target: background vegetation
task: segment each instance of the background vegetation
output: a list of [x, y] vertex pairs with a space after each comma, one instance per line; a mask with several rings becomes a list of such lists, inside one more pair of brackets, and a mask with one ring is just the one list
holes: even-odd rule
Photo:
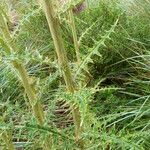
[[[15, 3], [14, 7], [19, 15], [19, 25], [10, 33], [14, 39], [13, 41], [17, 46], [20, 51], [6, 55], [4, 46], [1, 41], [0, 54], [0, 149], [8, 149], [9, 138], [12, 136], [12, 140], [17, 150], [21, 149], [28, 150], [32, 149], [35, 150], [42, 149], [44, 142], [50, 133], [52, 140], [52, 149], [63, 150], [69, 150], [80, 149], [74, 137], [74, 125], [72, 115], [72, 104], [79, 108], [81, 119], [81, 124], [83, 127], [82, 139], [84, 140], [84, 149], [89, 150], [150, 150], [150, 2], [147, 0], [136, 0], [129, 3], [125, 1], [109, 0], [102, 0], [96, 1], [88, 0], [88, 5], [87, 9], [78, 14], [74, 14], [75, 23], [78, 37], [81, 61], [80, 63], [76, 63], [76, 57], [71, 29], [68, 23], [68, 12], [62, 13], [63, 7], [58, 9], [61, 30], [68, 59], [72, 74], [78, 89], [72, 94], [66, 91], [65, 84], [60, 66], [59, 66], [54, 46], [45, 15], [39, 6], [35, 1], [23, 0]], [[28, 98], [22, 85], [19, 74], [15, 71], [10, 62], [14, 60], [23, 63], [30, 77], [30, 83], [34, 90], [37, 94], [38, 100], [42, 104], [46, 118], [42, 126], [38, 125], [28, 102]], [[1, 0], [1, 8], [7, 12], [9, 7], [4, 0]], [[4, 140], [4, 136], [7, 131], [7, 135], [8, 143]], [[3, 37], [1, 33], [0, 41]]]

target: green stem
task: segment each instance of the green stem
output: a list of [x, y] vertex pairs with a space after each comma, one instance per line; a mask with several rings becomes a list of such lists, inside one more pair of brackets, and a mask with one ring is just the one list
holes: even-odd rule
[[[32, 108], [33, 113], [39, 125], [44, 125], [44, 112], [41, 103], [40, 103], [34, 90], [36, 89], [30, 84], [30, 79], [28, 74], [23, 64], [16, 60], [15, 60], [11, 62], [13, 66], [18, 72], [24, 87], [26, 93], [28, 97], [30, 105]], [[2, 14], [0, 14], [0, 22], [2, 23], [1, 28], [3, 34], [3, 38], [7, 41], [7, 44], [10, 49], [10, 53], [13, 53], [18, 50], [17, 47], [17, 46], [14, 42], [12, 43], [13, 40], [10, 33], [8, 29], [8, 27]], [[51, 148], [51, 138], [47, 139], [44, 144], [44, 149], [46, 150], [50, 150]]]
[[[62, 35], [61, 36], [60, 23], [58, 17], [55, 13], [52, 2], [48, 0], [43, 0], [42, 3], [43, 10], [46, 16], [47, 20], [51, 33], [54, 43], [55, 47], [59, 62], [61, 68], [63, 72], [64, 79], [66, 84], [66, 86], [69, 92], [74, 93], [75, 91], [75, 84], [73, 80], [69, 66], [68, 61], [66, 54], [66, 52], [64, 46]], [[75, 107], [72, 111], [73, 112], [73, 116], [75, 127], [75, 135], [76, 139], [80, 145], [81, 148], [83, 148], [83, 142], [84, 141], [80, 140], [82, 132], [82, 127], [80, 126], [81, 122], [81, 118], [79, 110], [80, 109]]]
[[79, 64], [81, 60], [80, 59], [79, 45], [78, 41], [76, 28], [75, 24], [74, 17], [72, 9], [70, 9], [69, 12], [69, 19], [70, 25], [72, 32], [74, 44], [76, 55], [77, 61]]
[[49, 3], [49, 0], [43, 0], [43, 8], [44, 12], [45, 12], [49, 27], [50, 27], [50, 29], [54, 43], [55, 47], [59, 62], [63, 72], [64, 77], [67, 87], [70, 92], [74, 92], [74, 89], [75, 85], [72, 78], [71, 72], [69, 67], [67, 58], [66, 53], [64, 47], [63, 39], [62, 38], [61, 34], [59, 21], [57, 17], [54, 12], [53, 7], [50, 1]]
[[[13, 65], [19, 73], [23, 84], [29, 100], [31, 106], [33, 111], [34, 116], [36, 119], [39, 125], [43, 126], [44, 124], [44, 120], [45, 120], [44, 116], [44, 112], [41, 104], [38, 100], [37, 96], [34, 91], [35, 90], [30, 84], [29, 80], [30, 80], [26, 71], [25, 67], [21, 64], [17, 62], [15, 62], [14, 60]], [[46, 140], [45, 138], [44, 145], [44, 150], [50, 150], [52, 147], [52, 138], [49, 136]]]
[[[74, 44], [76, 55], [77, 61], [79, 65], [81, 61], [80, 55], [79, 44], [79, 42], [78, 41], [76, 28], [75, 24], [74, 15], [72, 9], [70, 9], [69, 12], [69, 20], [72, 32]], [[84, 72], [86, 73], [85, 74], [89, 81], [91, 79], [92, 75], [90, 74], [88, 70]]]
[[32, 107], [34, 115], [37, 120], [37, 122], [41, 125], [45, 124], [44, 123], [44, 112], [42, 108], [42, 106], [38, 100], [36, 95], [34, 91], [34, 88], [31, 86], [29, 77], [25, 68], [22, 64], [17, 62], [18, 61], [13, 61], [12, 63], [14, 67], [18, 72], [21, 78], [21, 80], [25, 89], [26, 92], [29, 99], [30, 105]]

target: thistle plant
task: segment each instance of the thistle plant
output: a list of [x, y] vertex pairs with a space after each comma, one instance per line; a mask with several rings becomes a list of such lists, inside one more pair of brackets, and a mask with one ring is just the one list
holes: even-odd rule
[[[40, 6], [43, 5], [42, 7], [46, 15], [46, 18], [37, 4], [35, 0], [1, 0], [1, 7], [4, 3], [4, 9], [0, 9], [0, 112], [0, 149], [16, 150], [23, 149], [42, 149], [47, 150], [52, 149], [68, 149], [105, 150], [127, 149], [146, 150], [150, 145], [150, 123], [149, 119], [150, 109], [149, 110], [150, 102], [150, 54], [149, 50], [150, 46], [150, 32], [149, 27], [150, 23], [149, 14], [149, 4], [148, 0], [134, 0], [133, 4], [126, 8], [127, 0], [117, 1], [119, 0], [86, 0], [89, 4], [89, 10], [77, 16], [83, 6], [81, 3], [85, 0], [41, 0]], [[80, 63], [74, 63], [74, 58], [78, 59], [75, 50], [75, 39], [78, 47], [80, 59]], [[91, 73], [93, 79], [88, 80], [87, 71]], [[57, 1], [66, 3], [57, 7], [56, 2]], [[11, 5], [13, 9], [7, 9], [6, 2]], [[64, 77], [67, 90], [64, 89]], [[55, 54], [55, 48], [57, 53], [58, 63]], [[44, 103], [43, 109], [40, 100]], [[8, 10], [10, 10], [10, 14], [6, 15]], [[49, 31], [50, 26], [51, 36]]]
[[[64, 79], [66, 84], [66, 86], [69, 92], [73, 94], [75, 92], [76, 88], [75, 84], [72, 77], [67, 58], [66, 53], [64, 46], [63, 40], [60, 29], [60, 23], [57, 15], [54, 10], [54, 7], [52, 1], [46, 0], [42, 0], [42, 7], [47, 19], [47, 20], [51, 33], [54, 43], [56, 51], [60, 66], [62, 70]], [[79, 110], [80, 109], [76, 106], [72, 106], [72, 111], [75, 127], [75, 134], [76, 140], [79, 144], [81, 148], [82, 150], [83, 148], [83, 141], [81, 140], [82, 130], [81, 122], [81, 118]]]
[[[16, 58], [9, 61], [12, 66], [18, 73], [20, 77], [26, 93], [28, 97], [31, 108], [33, 112], [34, 116], [36, 119], [38, 124], [42, 126], [43, 124], [44, 126], [44, 120], [45, 120], [44, 116], [44, 112], [41, 104], [37, 96], [37, 93], [35, 93], [35, 87], [33, 87], [30, 83], [31, 78], [29, 76], [27, 72], [25, 67], [21, 61]], [[17, 47], [18, 47], [17, 45], [14, 41], [12, 37], [7, 24], [6, 21], [5, 15], [3, 9], [1, 8], [0, 18], [1, 26], [0, 30], [1, 32], [1, 36], [0, 43], [4, 48], [6, 56], [7, 57], [8, 57], [13, 54], [17, 53], [19, 51]], [[44, 148], [45, 150], [49, 150], [51, 147], [51, 139], [47, 140], [46, 140], [44, 144]], [[4, 134], [3, 136], [5, 139], [6, 135], [6, 134]]]

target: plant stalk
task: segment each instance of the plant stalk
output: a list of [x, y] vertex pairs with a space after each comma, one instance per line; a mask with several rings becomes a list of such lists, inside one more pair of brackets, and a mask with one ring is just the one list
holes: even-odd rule
[[[61, 33], [60, 27], [60, 23], [56, 13], [55, 14], [54, 8], [52, 2], [53, 1], [46, 0], [42, 0], [42, 4], [43, 10], [46, 16], [47, 20], [50, 30], [54, 43], [54, 44], [56, 51], [59, 63], [63, 73], [64, 78], [66, 85], [67, 88], [70, 93], [74, 93], [76, 88], [75, 89], [75, 84], [72, 77], [70, 68], [69, 67], [68, 61], [66, 53], [64, 46], [63, 39]], [[72, 111], [73, 112], [73, 116], [75, 127], [75, 134], [76, 140], [81, 148], [82, 150], [83, 148], [83, 141], [79, 138], [81, 138], [82, 131], [81, 122], [81, 118], [79, 110], [79, 108], [76, 108], [75, 105]]]
[[12, 61], [12, 63], [14, 67], [18, 72], [21, 78], [23, 85], [25, 89], [25, 91], [28, 97], [31, 108], [32, 107], [34, 115], [37, 120], [38, 124], [43, 125], [44, 123], [44, 112], [42, 108], [42, 106], [38, 100], [36, 95], [34, 91], [34, 88], [31, 86], [29, 77], [25, 68], [22, 64], [16, 61]]
[[[7, 129], [6, 131], [4, 131], [1, 135], [2, 139], [5, 143], [7, 147], [8, 150], [15, 150], [14, 147], [12, 137], [12, 135], [8, 133]], [[5, 35], [9, 37], [9, 33], [8, 35], [9, 31], [8, 33], [8, 28], [4, 28], [2, 27], [5, 27], [6, 24], [5, 23], [3, 19], [4, 19], [2, 15], [2, 11], [1, 13], [2, 9], [1, 7], [0, 9], [0, 17], [1, 27], [4, 29], [2, 29], [3, 31], [3, 35]], [[0, 27], [0, 31], [1, 33], [1, 29]], [[9, 38], [8, 40], [10, 40]]]
[[[44, 112], [41, 103], [40, 103], [34, 90], [35, 90], [30, 83], [30, 78], [23, 64], [16, 60], [11, 61], [11, 62], [13, 66], [17, 71], [18, 72], [20, 77], [26, 93], [28, 97], [30, 105], [32, 109], [34, 116], [36, 119], [38, 124], [42, 126], [43, 124], [44, 126]], [[18, 51], [17, 46], [13, 41], [13, 40], [9, 31], [8, 27], [2, 14], [1, 12], [0, 17], [0, 22], [2, 23], [1, 28], [3, 34], [3, 38], [4, 38], [6, 42], [7, 40], [7, 44], [10, 49], [9, 54], [10, 52], [10, 54], [15, 52]], [[45, 145], [44, 148], [46, 150], [50, 150], [51, 148], [51, 138], [48, 139], [50, 140], [46, 140], [44, 144]]]
[[78, 41], [76, 28], [75, 24], [74, 17], [72, 9], [70, 9], [69, 12], [69, 21], [72, 32], [74, 44], [75, 51], [76, 53], [77, 62], [80, 63], [81, 59], [80, 58], [79, 45]]
[[[78, 40], [76, 27], [75, 22], [73, 11], [72, 9], [69, 9], [69, 21], [72, 32], [74, 44], [75, 52], [76, 52], [76, 56], [78, 64], [82, 63], [81, 62], [80, 53], [79, 44]], [[92, 76], [89, 72], [88, 69], [86, 72], [85, 70], [86, 77], [87, 75], [88, 80], [90, 80]], [[84, 3], [84, 0], [83, 1]]]

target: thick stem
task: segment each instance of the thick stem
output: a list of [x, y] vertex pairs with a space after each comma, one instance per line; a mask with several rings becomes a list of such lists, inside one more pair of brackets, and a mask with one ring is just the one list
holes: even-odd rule
[[44, 112], [42, 108], [42, 106], [39, 101], [38, 102], [37, 96], [34, 91], [33, 87], [31, 86], [27, 72], [25, 68], [22, 64], [17, 62], [18, 61], [13, 61], [12, 63], [15, 69], [18, 71], [21, 78], [21, 80], [25, 89], [26, 92], [29, 99], [30, 105], [32, 107], [34, 115], [37, 120], [37, 122], [41, 125], [45, 124], [44, 123]]
[[[2, 136], [2, 140], [4, 141], [6, 145], [8, 150], [14, 150], [14, 146], [12, 140], [12, 136], [9, 132], [8, 134], [8, 131], [4, 131], [1, 136]], [[2, 11], [1, 13], [2, 9], [1, 7], [0, 10], [1, 8], [0, 13], [0, 20], [1, 24], [0, 27], [1, 25], [0, 31], [3, 31], [3, 35], [6, 35], [8, 37], [8, 41], [10, 41], [11, 40], [9, 35], [9, 31], [4, 20], [3, 16], [2, 15]], [[10, 53], [10, 51], [7, 52]], [[6, 25], [6, 29], [5, 27]]]
[[[24, 87], [26, 92], [31, 106], [33, 111], [34, 116], [36, 119], [39, 125], [43, 126], [44, 124], [44, 120], [45, 120], [44, 116], [44, 112], [41, 104], [38, 100], [37, 96], [34, 91], [35, 90], [30, 84], [28, 75], [24, 66], [21, 64], [17, 62], [13, 62], [13, 66], [18, 70], [20, 76]], [[45, 138], [44, 145], [44, 150], [48, 150], [52, 149], [52, 138], [49, 136], [46, 140]]]
[[72, 9], [70, 9], [69, 12], [69, 20], [72, 32], [74, 44], [76, 55], [77, 61], [79, 64], [81, 60], [80, 59], [79, 45], [78, 41], [76, 28], [75, 24], [74, 17]]
[[[25, 68], [22, 63], [19, 62], [15, 60], [11, 62], [13, 66], [18, 72], [24, 87], [26, 93], [28, 97], [30, 105], [32, 108], [33, 113], [39, 125], [44, 125], [44, 112], [42, 106], [37, 97], [36, 93], [34, 92], [34, 88], [30, 83], [30, 79], [28, 74]], [[8, 27], [2, 14], [0, 14], [0, 22], [2, 22], [2, 24], [1, 29], [3, 33], [3, 37], [7, 42], [7, 44], [10, 49], [9, 53], [12, 53], [18, 50], [17, 47], [18, 46], [14, 43], [12, 43], [13, 40], [10, 33], [8, 29]], [[51, 138], [48, 139], [47, 138], [44, 144], [44, 149], [46, 150], [50, 150], [51, 148]]]
[[74, 92], [75, 85], [72, 78], [71, 72], [69, 67], [67, 58], [66, 53], [64, 47], [63, 39], [62, 38], [60, 28], [59, 21], [55, 13], [54, 12], [53, 7], [50, 1], [49, 3], [49, 0], [43, 0], [43, 9], [46, 15], [46, 16], [50, 29], [54, 43], [55, 47], [59, 62], [63, 72], [64, 77], [66, 84], [67, 87], [70, 92]]
[[[43, 0], [42, 2], [43, 10], [45, 13], [47, 20], [51, 33], [54, 43], [55, 47], [59, 62], [61, 69], [62, 67], [63, 75], [65, 80], [66, 86], [69, 92], [74, 93], [75, 91], [75, 84], [73, 80], [69, 66], [63, 41], [61, 33], [59, 20], [57, 16], [54, 11], [52, 2], [48, 0]], [[83, 141], [79, 140], [81, 137], [82, 131], [82, 127], [80, 126], [81, 122], [80, 114], [79, 109], [75, 107], [73, 110], [73, 116], [75, 127], [75, 133], [76, 139], [80, 145], [81, 149], [83, 146]]]

